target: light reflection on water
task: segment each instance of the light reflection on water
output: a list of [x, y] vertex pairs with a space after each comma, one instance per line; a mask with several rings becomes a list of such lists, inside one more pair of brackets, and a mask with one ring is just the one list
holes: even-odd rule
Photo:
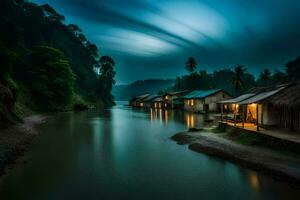
[[253, 171], [242, 168], [228, 162], [188, 150], [186, 146], [179, 146], [168, 138], [175, 133], [184, 130], [188, 127], [200, 127], [204, 125], [203, 116], [189, 113], [160, 110], [144, 111], [118, 106], [110, 110], [98, 111], [94, 110], [80, 113], [60, 113], [39, 128], [42, 133], [25, 156], [28, 163], [24, 165], [19, 165], [7, 176], [0, 181], [0, 199], [45, 200], [59, 199], [135, 199], [139, 200], [168, 199], [176, 200], [187, 199], [241, 199], [245, 200], [260, 199], [291, 199], [300, 195], [300, 191], [291, 187], [287, 184], [259, 174]]
[[213, 122], [207, 123], [206, 124], [205, 119], [209, 118], [211, 115], [206, 116], [202, 114], [193, 113], [176, 110], [156, 109], [152, 108], [148, 110], [146, 109], [141, 110], [145, 112], [150, 112], [150, 120], [153, 121], [158, 121], [162, 124], [168, 125], [169, 121], [175, 122], [174, 121], [181, 123], [184, 123], [187, 128], [201, 128], [207, 125], [211, 125], [216, 123], [215, 121]]
[[259, 178], [257, 173], [252, 171], [253, 172], [249, 172], [249, 182], [253, 189], [255, 189], [257, 191], [261, 190], [260, 189], [260, 183]]

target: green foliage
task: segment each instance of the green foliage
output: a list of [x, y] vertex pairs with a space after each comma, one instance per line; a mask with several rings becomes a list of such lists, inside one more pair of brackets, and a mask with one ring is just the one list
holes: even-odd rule
[[115, 74], [114, 67], [115, 63], [111, 57], [107, 56], [104, 56], [99, 59], [100, 64], [100, 73], [99, 78], [98, 91], [101, 97], [105, 97], [104, 100], [104, 104], [108, 106], [110, 106], [115, 105], [111, 102], [113, 102], [113, 97], [111, 93], [112, 92], [112, 88], [115, 83], [114, 76], [115, 78]]
[[233, 95], [237, 95], [248, 90], [256, 84], [254, 76], [248, 73], [245, 67], [239, 66], [233, 71], [229, 69], [217, 70], [212, 73], [208, 73], [206, 70], [202, 70], [198, 73], [194, 72], [187, 75], [181, 77], [177, 77], [173, 90], [206, 90], [214, 88], [218, 88], [223, 89]]
[[187, 60], [185, 68], [189, 73], [193, 73], [196, 69], [197, 68], [197, 64], [195, 58], [191, 57]]
[[295, 81], [300, 81], [300, 58], [299, 56], [296, 60], [288, 62], [286, 65], [286, 72], [290, 80]]
[[88, 109], [89, 107], [88, 103], [80, 96], [78, 95], [74, 95], [73, 101], [72, 104], [72, 109], [75, 111], [83, 111]]
[[[1, 64], [0, 83], [7, 87], [11, 93], [16, 94], [19, 89], [21, 95], [26, 94], [26, 98], [20, 98], [21, 103], [34, 110], [43, 108], [45, 110], [61, 110], [67, 107], [71, 108], [75, 103], [71, 101], [74, 93], [78, 94], [89, 102], [94, 103], [106, 101], [108, 104], [112, 104], [112, 95], [102, 96], [98, 94], [98, 87], [102, 84], [94, 70], [95, 65], [99, 55], [97, 46], [88, 41], [80, 28], [74, 24], [64, 25], [65, 18], [49, 5], [45, 4], [41, 6], [27, 1], [19, 0], [2, 0], [0, 10], [0, 26], [5, 27], [0, 33], [0, 47], [1, 55]], [[17, 85], [22, 86], [18, 89]], [[74, 82], [74, 75], [76, 78]]]
[[13, 62], [14, 62], [17, 56], [17, 54], [10, 50], [5, 46], [1, 43], [0, 44], [0, 84], [4, 85], [3, 86], [3, 87], [7, 87], [8, 89], [12, 94], [12, 98], [15, 100], [17, 95], [18, 89], [18, 87], [14, 80], [11, 77], [12, 70], [13, 66]]
[[236, 93], [240, 93], [244, 83], [242, 78], [244, 75], [246, 71], [246, 68], [244, 66], [238, 65], [234, 70], [234, 76], [232, 78], [232, 84], [233, 84], [236, 91]]
[[260, 86], [268, 86], [282, 84], [288, 82], [288, 78], [287, 75], [282, 72], [278, 70], [274, 70], [273, 74], [270, 70], [266, 69], [263, 69], [265, 70], [261, 72], [257, 80], [257, 85]]
[[65, 20], [65, 17], [64, 16], [57, 13], [54, 8], [52, 8], [49, 4], [45, 4], [41, 6], [43, 10], [46, 14], [46, 15], [50, 21], [57, 22], [61, 22]]
[[35, 46], [32, 50], [30, 57], [31, 63], [31, 68], [30, 75], [32, 78], [30, 86], [36, 104], [43, 106], [46, 106], [50, 109], [64, 108], [70, 104], [74, 93], [74, 83], [75, 77], [72, 71], [68, 62], [65, 58], [63, 54], [60, 50], [51, 47], [45, 46]]

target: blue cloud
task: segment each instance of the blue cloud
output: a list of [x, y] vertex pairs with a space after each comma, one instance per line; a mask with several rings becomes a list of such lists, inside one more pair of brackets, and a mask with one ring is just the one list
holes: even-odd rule
[[[102, 54], [110, 54], [117, 62], [117, 79], [121, 82], [128, 82], [139, 78], [162, 77], [173, 77], [184, 73], [183, 65], [186, 58], [190, 56], [196, 57], [201, 68], [210, 70], [227, 67], [233, 67], [238, 64], [245, 64], [251, 71], [256, 72], [265, 67], [282, 67], [285, 62], [299, 55], [300, 49], [300, 25], [300, 1], [290, 0], [226, 0], [125, 0], [37, 0], [38, 3], [48, 3], [67, 17], [67, 22], [76, 23], [82, 27], [86, 35], [99, 46]], [[139, 73], [125, 73], [128, 69], [137, 71]]]

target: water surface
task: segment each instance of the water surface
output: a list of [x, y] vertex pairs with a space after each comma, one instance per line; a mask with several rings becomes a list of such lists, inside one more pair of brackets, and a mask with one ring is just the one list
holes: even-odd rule
[[169, 199], [173, 200], [182, 199], [188, 200], [201, 199], [294, 199], [300, 196], [300, 191], [285, 182], [268, 177], [219, 159], [191, 151], [185, 146], [178, 145], [169, 139], [170, 136], [189, 127], [200, 127], [204, 125], [203, 115], [193, 115], [181, 112], [153, 110], [151, 112], [131, 109], [123, 106], [117, 106], [113, 109], [101, 111], [94, 110], [80, 113], [61, 113], [54, 116], [38, 128], [41, 133], [24, 157], [27, 163], [18, 165], [0, 180], [0, 199], [44, 200], [77, 199], [135, 199], [140, 200]]

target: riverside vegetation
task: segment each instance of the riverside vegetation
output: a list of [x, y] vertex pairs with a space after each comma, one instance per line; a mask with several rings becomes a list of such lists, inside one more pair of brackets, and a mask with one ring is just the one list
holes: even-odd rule
[[31, 142], [36, 134], [35, 126], [43, 122], [46, 117], [36, 114], [41, 113], [74, 110], [85, 110], [91, 105], [101, 107], [109, 107], [114, 105], [114, 100], [111, 91], [115, 82], [114, 78], [115, 74], [114, 67], [115, 63], [110, 56], [100, 56], [96, 45], [87, 40], [82, 31], [76, 24], [64, 24], [65, 17], [56, 12], [49, 4], [40, 5], [22, 0], [0, 0], [0, 24], [1, 28], [0, 37], [0, 175], [8, 165], [15, 162]]
[[100, 56], [96, 45], [87, 40], [82, 31], [76, 24], [64, 24], [65, 17], [54, 10], [49, 4], [40, 5], [22, 0], [2, 0], [0, 8], [0, 25], [2, 28], [0, 34], [0, 119], [1, 125], [20, 121], [24, 116], [36, 112], [62, 111], [74, 109], [86, 109], [89, 103], [104, 107], [115, 105], [111, 92], [115, 74], [114, 69], [115, 62], [108, 56]]

